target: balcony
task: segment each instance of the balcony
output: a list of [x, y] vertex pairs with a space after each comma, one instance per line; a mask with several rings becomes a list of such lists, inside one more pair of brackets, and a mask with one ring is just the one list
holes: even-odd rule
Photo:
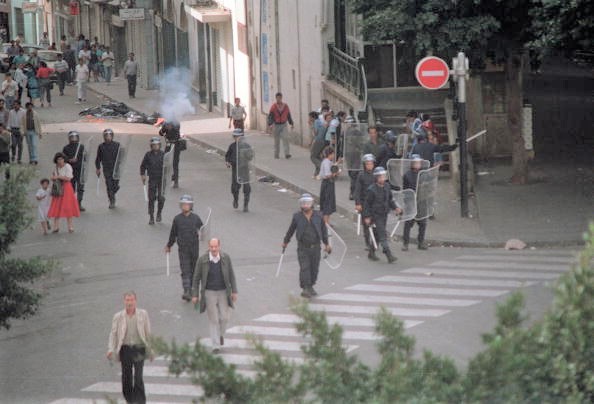
[[334, 81], [356, 96], [359, 100], [363, 100], [366, 96], [367, 89], [364, 68], [361, 59], [353, 57], [337, 48], [331, 43], [328, 44], [329, 56], [329, 67], [328, 78]]

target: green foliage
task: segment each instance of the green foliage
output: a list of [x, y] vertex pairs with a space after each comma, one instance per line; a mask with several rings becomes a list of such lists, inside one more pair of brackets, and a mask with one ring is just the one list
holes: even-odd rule
[[192, 376], [193, 382], [204, 387], [204, 400], [221, 399], [234, 403], [392, 403], [396, 402], [423, 403], [467, 402], [472, 403], [519, 403], [562, 402], [585, 403], [594, 401], [594, 279], [594, 223], [586, 239], [586, 247], [573, 270], [562, 276], [556, 288], [554, 304], [542, 320], [528, 327], [524, 325], [525, 317], [522, 312], [524, 302], [521, 294], [515, 293], [496, 309], [497, 323], [494, 331], [482, 337], [487, 347], [471, 360], [465, 373], [461, 373], [450, 358], [437, 356], [426, 350], [416, 359], [414, 338], [405, 334], [404, 324], [383, 308], [376, 317], [376, 333], [381, 337], [377, 345], [380, 363], [372, 369], [350, 354], [343, 344], [341, 326], [328, 324], [324, 313], [310, 311], [304, 302], [294, 305], [293, 310], [300, 318], [297, 328], [304, 338], [304, 363], [298, 365], [284, 361], [279, 354], [270, 352], [255, 337], [250, 338], [261, 357], [255, 366], [258, 373], [253, 380], [237, 374], [235, 366], [226, 364], [197, 341], [195, 347], [170, 345], [159, 339], [155, 344], [157, 351], [170, 357], [170, 372], [177, 375], [186, 372]]
[[31, 224], [31, 207], [27, 199], [27, 187], [33, 175], [33, 170], [20, 168], [5, 168], [1, 174], [9, 173], [9, 177], [0, 182], [0, 328], [10, 328], [10, 319], [26, 318], [36, 313], [42, 297], [40, 293], [29, 286], [42, 275], [47, 273], [54, 267], [54, 263], [36, 258], [26, 260], [10, 258], [10, 247], [17, 239], [19, 234]]

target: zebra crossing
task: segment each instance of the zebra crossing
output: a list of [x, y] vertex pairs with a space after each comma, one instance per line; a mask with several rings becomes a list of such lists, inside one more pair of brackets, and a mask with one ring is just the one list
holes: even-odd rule
[[[360, 345], [374, 343], [379, 337], [375, 334], [373, 317], [382, 306], [403, 320], [405, 328], [411, 328], [468, 307], [477, 305], [486, 300], [500, 298], [516, 290], [537, 285], [544, 281], [552, 281], [569, 269], [570, 265], [575, 259], [572, 252], [557, 250], [510, 252], [496, 250], [483, 254], [467, 254], [448, 260], [440, 260], [421, 267], [404, 268], [390, 275], [382, 276], [366, 282], [349, 286], [340, 291], [323, 294], [313, 299], [309, 306], [312, 311], [326, 311], [328, 322], [342, 325], [345, 350], [355, 353]], [[244, 324], [231, 327], [227, 330], [224, 349], [220, 355], [227, 363], [236, 365], [238, 372], [247, 377], [255, 377], [253, 365], [259, 358], [249, 338], [256, 337], [267, 348], [280, 354], [283, 358], [296, 364], [303, 363], [304, 359], [301, 350], [303, 340], [294, 326], [299, 320], [296, 315], [279, 310], [256, 318]], [[169, 375], [166, 359], [157, 357], [153, 363], [145, 362], [144, 375], [147, 396], [151, 403], [171, 403], [188, 402], [202, 395], [202, 388], [191, 384], [190, 376], [182, 374], [179, 378]], [[78, 398], [65, 398], [54, 401], [50, 404], [72, 404], [105, 403], [108, 397], [121, 399], [121, 384], [117, 379], [93, 384], [82, 389]], [[210, 338], [203, 338], [200, 342], [206, 346], [211, 346]]]

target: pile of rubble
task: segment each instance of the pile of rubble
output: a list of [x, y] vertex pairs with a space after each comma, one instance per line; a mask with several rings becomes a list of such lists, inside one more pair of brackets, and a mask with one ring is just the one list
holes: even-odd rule
[[82, 117], [88, 117], [112, 119], [124, 119], [130, 123], [136, 123], [155, 124], [160, 117], [160, 114], [156, 112], [150, 115], [148, 115], [131, 110], [125, 103], [114, 101], [106, 101], [99, 105], [83, 109], [78, 115]]

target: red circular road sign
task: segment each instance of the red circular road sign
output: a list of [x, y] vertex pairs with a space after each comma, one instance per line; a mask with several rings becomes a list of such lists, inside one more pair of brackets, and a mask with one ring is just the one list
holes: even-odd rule
[[421, 86], [427, 89], [434, 90], [441, 88], [448, 82], [450, 69], [446, 62], [438, 57], [429, 56], [420, 60], [417, 64], [415, 70], [415, 75], [417, 80]]

